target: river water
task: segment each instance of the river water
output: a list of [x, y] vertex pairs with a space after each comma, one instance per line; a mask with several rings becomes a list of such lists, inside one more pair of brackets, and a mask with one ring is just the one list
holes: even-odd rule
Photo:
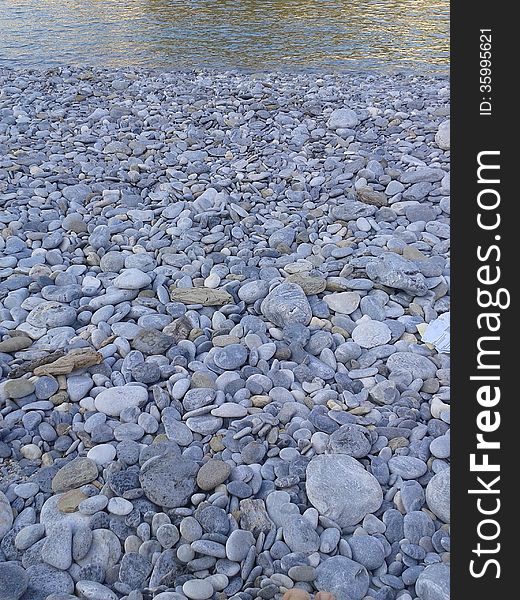
[[195, 69], [202, 68], [260, 70], [403, 70], [447, 72], [449, 63], [449, 0], [173, 0], [0, 0], [0, 67], [44, 67], [68, 64], [124, 67], [130, 65], [164, 69]]

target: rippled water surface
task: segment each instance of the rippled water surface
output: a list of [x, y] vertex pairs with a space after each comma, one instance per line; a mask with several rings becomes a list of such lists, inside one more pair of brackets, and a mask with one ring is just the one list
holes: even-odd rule
[[449, 60], [449, 0], [218, 0], [0, 0], [0, 66], [42, 67], [64, 64], [114, 66], [132, 65], [167, 69], [226, 68], [254, 70], [277, 69], [408, 69], [446, 72]]

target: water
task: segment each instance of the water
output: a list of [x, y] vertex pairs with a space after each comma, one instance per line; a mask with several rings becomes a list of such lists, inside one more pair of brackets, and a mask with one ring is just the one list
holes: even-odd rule
[[446, 72], [449, 62], [449, 0], [162, 0], [0, 0], [0, 66], [17, 67], [47, 67], [67, 64], [123, 67], [129, 65], [166, 69], [224, 68], [254, 70], [278, 69], [287, 70], [355, 70], [384, 69]]

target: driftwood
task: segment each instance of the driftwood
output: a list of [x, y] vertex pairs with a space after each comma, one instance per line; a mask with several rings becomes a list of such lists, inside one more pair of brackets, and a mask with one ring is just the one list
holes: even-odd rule
[[9, 375], [10, 379], [18, 378], [28, 373], [33, 373], [38, 376], [47, 375], [65, 375], [79, 369], [99, 364], [102, 362], [103, 358], [101, 354], [90, 348], [79, 348], [73, 349], [66, 353], [62, 350], [55, 351], [41, 358], [33, 360], [25, 364], [12, 369]]

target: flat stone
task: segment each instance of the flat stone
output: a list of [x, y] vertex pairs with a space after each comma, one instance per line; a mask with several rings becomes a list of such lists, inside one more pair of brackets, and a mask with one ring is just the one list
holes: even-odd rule
[[12, 399], [19, 399], [27, 396], [33, 393], [35, 389], [35, 384], [27, 379], [20, 378], [18, 379], [12, 379], [5, 381], [2, 387], [6, 397]]
[[248, 352], [246, 347], [240, 344], [232, 344], [222, 348], [218, 348], [214, 356], [214, 362], [219, 367], [226, 370], [234, 370], [238, 369], [246, 363], [248, 356]]
[[354, 329], [351, 335], [353, 341], [363, 348], [367, 348], [368, 349], [383, 345], [390, 341], [392, 335], [390, 329], [385, 323], [364, 317]]
[[27, 323], [37, 328], [48, 329], [73, 325], [76, 319], [76, 310], [70, 306], [54, 301], [50, 301], [41, 303], [28, 314], [26, 319]]
[[351, 109], [347, 108], [341, 108], [333, 110], [327, 122], [327, 126], [332, 130], [343, 129], [351, 129], [356, 127], [359, 123], [359, 119], [355, 111]]
[[386, 365], [390, 371], [406, 371], [410, 373], [414, 379], [420, 378], [424, 380], [435, 377], [437, 371], [437, 367], [431, 360], [424, 356], [410, 352], [396, 352], [388, 357]]
[[224, 290], [205, 288], [170, 288], [170, 297], [172, 301], [187, 304], [201, 304], [204, 306], [222, 306], [222, 305], [234, 303], [231, 295]]
[[18, 600], [24, 593], [27, 588], [29, 582], [29, 578], [25, 570], [15, 562], [0, 562], [0, 600]]
[[365, 567], [347, 557], [338, 555], [334, 557], [328, 558], [319, 564], [316, 570], [315, 586], [320, 591], [329, 592], [333, 594], [337, 600], [360, 600], [366, 595], [369, 585], [369, 576]]
[[240, 562], [246, 558], [251, 548], [255, 545], [256, 541], [253, 535], [250, 531], [246, 531], [239, 529], [232, 531], [226, 543], [226, 555], [229, 560], [237, 562]]
[[376, 478], [366, 470], [355, 458], [342, 454], [338, 455], [322, 455], [314, 457], [310, 462], [307, 468], [306, 490], [309, 501], [322, 515], [330, 518], [342, 527], [346, 527], [357, 524], [368, 514], [376, 512], [381, 505], [383, 496], [381, 487]]
[[271, 322], [281, 327], [294, 323], [301, 323], [306, 325], [310, 322], [312, 315], [311, 309], [307, 299], [301, 287], [292, 283], [282, 283], [273, 289], [262, 302], [260, 309], [263, 315]]
[[209, 581], [197, 579], [193, 579], [184, 583], [182, 589], [185, 596], [191, 600], [207, 600], [212, 597], [214, 592], [213, 587]]
[[134, 385], [126, 385], [109, 388], [98, 394], [95, 399], [95, 405], [97, 410], [109, 416], [118, 417], [124, 408], [134, 407], [138, 407], [144, 404], [148, 399], [148, 393], [145, 387]]
[[77, 458], [62, 467], [56, 474], [52, 481], [52, 489], [55, 493], [64, 492], [80, 487], [96, 479], [98, 475], [98, 468], [95, 462], [87, 458]]
[[0, 353], [14, 353], [24, 349], [29, 348], [33, 344], [33, 340], [28, 337], [24, 336], [16, 336], [0, 341]]
[[325, 278], [318, 277], [297, 273], [290, 275], [287, 279], [288, 282], [293, 283], [301, 287], [306, 296], [310, 296], [322, 293], [326, 288], [327, 283]]
[[145, 494], [152, 502], [166, 508], [174, 508], [184, 506], [196, 489], [196, 478], [199, 468], [196, 462], [182, 457], [164, 456], [166, 457], [156, 457], [149, 460], [142, 466], [139, 478]]
[[426, 567], [419, 576], [415, 585], [415, 590], [419, 600], [450, 600], [450, 567], [442, 563], [436, 563]]
[[76, 582], [76, 591], [79, 595], [79, 597], [85, 600], [118, 600], [118, 596], [114, 592], [104, 585], [98, 582], [85, 580]]
[[117, 277], [115, 279], [113, 283], [117, 288], [123, 289], [136, 290], [144, 288], [150, 285], [153, 279], [147, 274], [135, 268], [129, 268], [131, 269], [126, 269]]
[[70, 524], [66, 521], [62, 521], [46, 529], [46, 534], [45, 542], [42, 548], [41, 553], [42, 559], [48, 564], [61, 570], [68, 570], [72, 563], [72, 529]]
[[320, 545], [320, 537], [311, 525], [308, 520], [299, 515], [294, 515], [287, 518], [283, 526], [283, 539], [292, 552], [301, 552], [307, 554], [311, 554], [319, 549]]
[[231, 471], [231, 467], [226, 462], [219, 460], [211, 459], [200, 468], [197, 475], [197, 484], [202, 490], [207, 491], [215, 489], [219, 485], [227, 480]]
[[94, 529], [92, 533], [92, 543], [88, 552], [82, 559], [76, 561], [81, 566], [94, 565], [98, 565], [107, 570], [118, 564], [121, 554], [121, 543], [115, 533], [107, 529]]
[[337, 313], [344, 314], [351, 314], [359, 306], [360, 300], [360, 295], [356, 292], [341, 292], [325, 295], [324, 300], [330, 309]]
[[450, 523], [450, 483], [451, 485], [450, 469], [446, 468], [436, 474], [428, 483], [426, 490], [426, 501], [429, 508], [439, 519], [446, 523]]
[[29, 581], [27, 589], [24, 595], [24, 600], [45, 600], [49, 595], [57, 593], [73, 594], [74, 590], [74, 582], [72, 578], [68, 573], [43, 563], [34, 565], [28, 567], [26, 571]]

